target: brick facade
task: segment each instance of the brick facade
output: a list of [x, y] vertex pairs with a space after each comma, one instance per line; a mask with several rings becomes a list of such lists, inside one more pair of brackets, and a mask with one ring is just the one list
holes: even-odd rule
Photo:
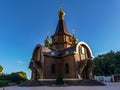
[[[92, 77], [90, 76], [92, 71], [93, 66], [87, 65], [88, 61], [91, 62], [92, 62], [92, 58], [93, 56], [90, 48], [85, 42], [81, 42], [77, 43], [76, 42], [77, 39], [72, 35], [68, 33], [63, 17], [64, 12], [60, 10], [58, 14], [63, 16], [59, 16], [59, 21], [54, 35], [51, 36], [52, 40], [52, 42], [51, 44], [48, 37], [46, 40], [47, 45], [45, 46], [40, 45], [38, 44], [35, 48], [33, 52], [32, 59], [31, 59], [29, 67], [32, 71], [31, 79], [55, 79], [60, 75], [64, 78], [78, 78], [78, 74], [79, 76], [80, 74], [81, 78], [87, 78], [85, 79]], [[73, 38], [75, 40], [70, 40]], [[90, 64], [93, 65], [93, 63]]]

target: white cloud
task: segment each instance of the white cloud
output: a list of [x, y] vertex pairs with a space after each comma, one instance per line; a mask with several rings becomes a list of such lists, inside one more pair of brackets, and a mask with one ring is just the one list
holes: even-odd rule
[[102, 54], [106, 54], [108, 52], [106, 51], [102, 52], [99, 52], [95, 53], [95, 56], [102, 55]]
[[23, 61], [19, 61], [21, 60], [17, 61], [18, 64], [23, 64]]

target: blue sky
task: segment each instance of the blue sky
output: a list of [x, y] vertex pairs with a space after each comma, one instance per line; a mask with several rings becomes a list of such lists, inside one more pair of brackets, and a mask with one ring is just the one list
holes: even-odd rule
[[4, 68], [4, 73], [9, 73], [19, 71], [23, 71], [27, 72], [29, 78], [31, 73], [28, 68], [29, 62], [31, 58], [32, 54], [34, 48], [38, 43], [43, 45], [48, 31], [50, 32], [50, 35], [54, 34], [58, 20], [58, 15], [57, 15], [60, 5], [60, 3], [62, 3], [63, 9], [66, 13], [65, 20], [69, 33], [73, 33], [72, 32], [73, 27], [75, 30], [75, 34], [79, 41], [85, 41], [91, 48], [95, 57], [96, 55], [103, 53], [111, 51], [109, 50], [119, 51], [120, 49], [120, 0], [0, 0], [0, 63]]

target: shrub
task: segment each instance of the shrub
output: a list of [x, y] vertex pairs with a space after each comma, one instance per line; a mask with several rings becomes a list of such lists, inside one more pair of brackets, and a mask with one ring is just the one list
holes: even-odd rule
[[4, 80], [0, 80], [0, 87], [4, 86], [8, 86], [8, 83], [10, 83], [10, 81]]
[[63, 78], [59, 75], [56, 80], [56, 85], [63, 85], [64, 83]]

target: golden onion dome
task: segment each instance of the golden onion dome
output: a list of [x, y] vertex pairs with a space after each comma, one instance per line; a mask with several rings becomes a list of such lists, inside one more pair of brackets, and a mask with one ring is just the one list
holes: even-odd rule
[[65, 13], [61, 8], [60, 11], [59, 10], [58, 15], [60, 19], [64, 19]]
[[44, 43], [46, 47], [50, 46], [51, 41], [50, 41], [49, 37], [47, 37], [44, 42]]
[[72, 40], [72, 44], [74, 45], [78, 43], [78, 39], [73, 35]]
[[50, 43], [51, 42], [50, 39], [46, 39], [45, 42], [46, 43]]
[[78, 40], [77, 37], [76, 39], [75, 37], [74, 40], [77, 44]]

